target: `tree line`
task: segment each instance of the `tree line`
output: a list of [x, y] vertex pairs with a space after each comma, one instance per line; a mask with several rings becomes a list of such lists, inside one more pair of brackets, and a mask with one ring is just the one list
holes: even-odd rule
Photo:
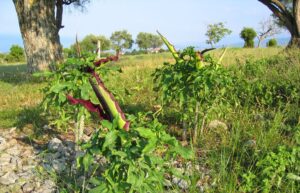
[[[63, 48], [63, 57], [73, 57], [77, 55], [77, 46], [81, 47], [80, 48], [81, 52], [95, 53], [97, 49], [98, 40], [100, 43], [100, 47], [101, 51], [114, 50], [117, 55], [124, 52], [125, 49], [131, 49], [134, 43], [139, 47], [139, 51], [134, 49], [130, 54], [136, 54], [153, 52], [154, 53], [165, 51], [161, 48], [163, 43], [159, 35], [154, 34], [146, 32], [140, 32], [134, 42], [132, 35], [126, 30], [122, 30], [111, 33], [113, 34], [108, 38], [103, 35], [97, 35], [91, 34], [87, 35], [80, 41], [78, 41], [78, 45], [75, 43], [68, 48]], [[244, 48], [251, 48], [255, 47], [254, 42], [254, 38], [258, 39], [257, 47], [260, 47], [261, 43], [263, 40], [272, 36], [279, 32], [279, 30], [274, 23], [274, 22], [269, 19], [261, 22], [261, 27], [258, 33], [253, 28], [247, 27], [243, 28], [240, 33], [240, 37], [244, 40]], [[208, 25], [206, 34], [207, 38], [206, 43], [214, 47], [219, 42], [227, 35], [231, 34], [231, 30], [226, 28], [223, 22]], [[25, 56], [24, 49], [17, 45], [12, 45], [8, 54], [0, 54], [0, 63], [25, 62]], [[277, 46], [277, 42], [274, 38], [269, 40], [266, 44], [267, 47], [272, 47]]]
[[98, 48], [98, 40], [100, 43], [100, 47], [101, 51], [115, 50], [116, 54], [119, 55], [126, 49], [131, 49], [134, 43], [136, 44], [143, 53], [154, 52], [159, 51], [163, 45], [162, 41], [158, 35], [146, 32], [140, 32], [137, 36], [134, 42], [132, 35], [126, 30], [119, 30], [121, 31], [116, 31], [112, 33], [112, 35], [108, 38], [102, 35], [98, 35], [90, 34], [86, 36], [80, 41], [78, 41], [78, 45], [75, 43], [68, 48], [64, 48], [64, 53], [68, 56], [72, 56], [76, 54], [76, 47], [79, 46], [81, 51], [95, 53]]
[[[60, 29], [64, 27], [62, 21], [64, 7], [72, 5], [78, 8], [82, 8], [85, 4], [90, 2], [90, 0], [41, 0], [37, 1], [17, 0], [13, 0], [18, 17], [20, 29], [24, 44], [25, 51], [27, 58], [28, 71], [31, 73], [37, 71], [46, 70], [49, 68], [49, 64], [62, 61], [63, 58], [62, 53], [62, 47], [60, 41], [59, 33]], [[257, 0], [266, 6], [273, 14], [280, 24], [289, 31], [291, 38], [288, 46], [300, 48], [300, 0]], [[118, 42], [121, 46], [124, 42]]]
[[[161, 48], [163, 44], [161, 38], [157, 35], [152, 33], [144, 32], [139, 33], [134, 42], [132, 35], [126, 30], [122, 30], [111, 33], [113, 34], [108, 38], [102, 35], [96, 35], [90, 34], [86, 36], [80, 41], [78, 43], [82, 51], [91, 52], [96, 52], [98, 40], [100, 44], [101, 51], [114, 50], [118, 55], [126, 49], [131, 49], [134, 43], [136, 44], [142, 53], [154, 52], [158, 52]], [[279, 32], [278, 27], [274, 25], [274, 21], [269, 19], [261, 22], [261, 29], [257, 33], [253, 28], [247, 27], [243, 28], [240, 33], [240, 37], [244, 40], [244, 47], [249, 47], [247, 48], [255, 47], [254, 40], [257, 36], [258, 42], [257, 47], [260, 47], [262, 41], [274, 35]], [[222, 21], [218, 23], [208, 25], [206, 34], [207, 38], [206, 43], [214, 47], [219, 42], [227, 35], [231, 34], [231, 30], [225, 27], [225, 25]], [[76, 51], [76, 45], [75, 43], [69, 47], [71, 48], [65, 48], [64, 51], [70, 55], [74, 54]], [[276, 39], [270, 39], [265, 46], [269, 47], [278, 45]]]

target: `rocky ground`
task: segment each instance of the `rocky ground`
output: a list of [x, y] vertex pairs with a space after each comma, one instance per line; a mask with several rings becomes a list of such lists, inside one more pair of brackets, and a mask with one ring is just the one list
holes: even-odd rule
[[[57, 177], [69, 174], [76, 174], [76, 157], [83, 152], [75, 151], [75, 143], [71, 140], [61, 139], [54, 137], [47, 143], [38, 143], [29, 139], [26, 135], [16, 131], [16, 127], [11, 129], [0, 132], [0, 193], [54, 193], [59, 192], [57, 182], [56, 183]], [[203, 192], [212, 185], [208, 169], [197, 164], [193, 169], [191, 163], [187, 163], [183, 165], [179, 162], [173, 162], [171, 167], [176, 168], [185, 176], [189, 176], [194, 175], [193, 171], [201, 174], [200, 180], [197, 181], [197, 192]], [[182, 190], [179, 192], [186, 192], [189, 183], [183, 179], [178, 178], [174, 176], [169, 176], [166, 180], [166, 189], [173, 189], [174, 184]], [[89, 138], [86, 134], [84, 138]], [[218, 122], [214, 125], [220, 125]]]
[[54, 138], [46, 145], [33, 143], [25, 136], [17, 132], [15, 128], [13, 128], [0, 133], [0, 193], [53, 193], [58, 191], [53, 176], [51, 177], [50, 173], [57, 174], [64, 172], [67, 168], [67, 164], [71, 160], [75, 153], [75, 147], [73, 142], [67, 141], [63, 143], [60, 139]]

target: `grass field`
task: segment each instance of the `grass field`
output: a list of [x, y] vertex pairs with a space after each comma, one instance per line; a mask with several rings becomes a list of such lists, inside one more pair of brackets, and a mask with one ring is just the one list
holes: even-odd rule
[[[130, 112], [136, 108], [140, 110], [151, 110], [154, 104], [155, 94], [152, 90], [152, 79], [151, 75], [157, 67], [161, 66], [163, 62], [172, 61], [171, 55], [167, 53], [160, 54], [148, 55], [126, 56], [122, 57], [121, 61], [116, 64], [122, 67], [123, 73], [117, 75], [109, 79], [107, 85], [122, 96], [121, 101], [125, 106], [126, 110]], [[26, 74], [26, 64], [0, 64], [0, 128], [7, 128], [16, 126], [19, 115], [22, 110], [34, 109], [41, 102], [42, 98], [40, 90], [44, 85], [45, 83], [33, 78]], [[225, 65], [229, 65], [239, 63], [243, 63], [248, 58], [260, 58], [275, 55], [283, 51], [281, 48], [239, 49], [233, 48], [228, 50], [224, 58], [223, 63]], [[223, 50], [214, 50], [211, 54], [216, 57], [220, 56]], [[125, 97], [124, 88], [128, 89], [132, 95]], [[128, 85], [132, 85], [129, 88]]]
[[[211, 171], [210, 177], [203, 183], [214, 184], [206, 190], [210, 192], [262, 192], [269, 184], [271, 187], [270, 192], [299, 192], [299, 182], [287, 179], [287, 173], [299, 172], [294, 162], [290, 161], [290, 153], [294, 147], [298, 147], [300, 140], [299, 122], [300, 118], [299, 100], [300, 88], [300, 59], [298, 53], [290, 54], [284, 53], [283, 48], [237, 49], [228, 49], [222, 64], [247, 81], [253, 82], [251, 89], [254, 88], [256, 96], [247, 96], [236, 104], [230, 103], [213, 107], [207, 117], [206, 124], [213, 120], [220, 120], [228, 125], [228, 130], [210, 130], [206, 128], [197, 145], [200, 156], [194, 161], [206, 167]], [[42, 126], [48, 122], [39, 105], [43, 97], [40, 91], [47, 83], [40, 79], [31, 77], [26, 74], [26, 67], [24, 64], [0, 65], [0, 129], [14, 127], [32, 130], [31, 135], [37, 132], [42, 132]], [[164, 62], [174, 62], [169, 53], [129, 56], [123, 56], [120, 61], [114, 64], [122, 68], [123, 73], [116, 73], [105, 80], [107, 87], [115, 93], [122, 107], [126, 113], [133, 113], [155, 111], [155, 105], [159, 104], [158, 94], [153, 91], [153, 79], [151, 75], [157, 67], [161, 67]], [[180, 133], [180, 122], [175, 118], [167, 114], [160, 117], [161, 122], [169, 125], [169, 131], [175, 134]], [[211, 53], [213, 57], [221, 56], [222, 50], [216, 50]], [[295, 95], [285, 96], [283, 100], [275, 98], [290, 92]], [[288, 147], [284, 152], [278, 151], [280, 146]], [[272, 151], [276, 156], [272, 158], [267, 158]], [[174, 109], [170, 108], [169, 113], [176, 113]], [[271, 165], [268, 170], [264, 164]], [[233, 89], [242, 93], [238, 88]]]

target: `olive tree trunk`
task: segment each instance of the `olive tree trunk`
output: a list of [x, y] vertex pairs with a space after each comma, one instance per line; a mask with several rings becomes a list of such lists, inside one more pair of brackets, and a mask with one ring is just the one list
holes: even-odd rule
[[51, 64], [62, 60], [62, 49], [58, 33], [60, 28], [57, 26], [57, 22], [55, 12], [56, 0], [13, 0], [18, 17], [20, 29], [22, 35], [26, 56], [27, 58], [28, 72], [32, 73], [36, 71], [41, 71], [48, 70]]

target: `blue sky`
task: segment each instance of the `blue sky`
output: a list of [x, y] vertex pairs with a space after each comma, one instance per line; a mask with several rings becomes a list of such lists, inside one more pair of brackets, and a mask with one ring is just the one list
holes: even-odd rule
[[[77, 32], [79, 38], [83, 38], [86, 34], [101, 34], [109, 37], [113, 31], [126, 29], [135, 37], [141, 31], [154, 33], [158, 30], [166, 36], [172, 42], [176, 45], [200, 45], [204, 46], [206, 28], [208, 24], [219, 22], [225, 22], [227, 27], [233, 31], [231, 35], [222, 40], [219, 45], [228, 45], [238, 43], [242, 41], [239, 37], [239, 33], [244, 26], [251, 27], [258, 30], [258, 25], [260, 21], [268, 18], [271, 13], [267, 8], [256, 0], [150, 0], [91, 0], [91, 3], [86, 6], [86, 11], [82, 12], [74, 9], [70, 7], [65, 9], [63, 21], [64, 28], [60, 31], [61, 41], [65, 47], [69, 46], [74, 40]], [[22, 44], [16, 13], [13, 5], [12, 0], [0, 0], [0, 52], [6, 52], [12, 44]], [[289, 37], [288, 32], [284, 32], [278, 37]]]

